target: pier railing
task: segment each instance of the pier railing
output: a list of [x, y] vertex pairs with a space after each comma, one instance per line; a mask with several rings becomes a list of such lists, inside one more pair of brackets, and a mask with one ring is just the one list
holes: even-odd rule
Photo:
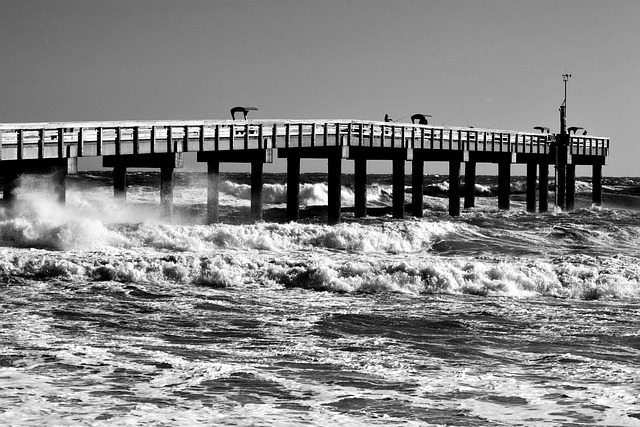
[[[345, 120], [307, 120], [297, 121], [271, 120], [249, 121], [151, 121], [0, 124], [0, 160], [14, 160], [159, 153], [335, 146], [400, 148], [418, 150], [453, 150], [482, 152], [547, 154], [552, 153], [555, 135], [547, 133], [533, 133], [504, 130], [463, 127], [444, 127], [371, 121]], [[569, 145], [571, 155], [608, 156], [609, 138], [571, 135]]]

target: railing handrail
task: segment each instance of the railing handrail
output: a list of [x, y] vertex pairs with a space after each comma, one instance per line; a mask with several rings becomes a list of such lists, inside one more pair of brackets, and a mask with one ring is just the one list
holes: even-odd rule
[[[451, 130], [455, 132], [460, 131], [467, 133], [472, 133], [476, 132], [517, 135], [523, 135], [537, 137], [548, 137], [555, 134], [546, 134], [535, 132], [527, 132], [504, 129], [473, 127], [422, 125], [418, 124], [351, 119], [270, 119], [248, 120], [230, 120], [204, 119], [200, 120], [137, 120], [50, 122], [10, 123], [0, 123], [0, 130], [4, 131], [27, 130], [38, 130], [42, 129], [49, 130], [64, 128], [101, 128], [105, 129], [122, 128], [136, 128], [165, 127], [172, 126], [177, 128], [202, 126], [213, 127], [217, 125], [224, 126], [243, 126], [247, 125], [251, 126], [294, 125], [320, 125], [324, 123], [346, 125], [374, 125], [387, 127], [408, 128], [439, 130]], [[603, 139], [608, 141], [608, 138], [591, 135], [571, 135], [571, 139], [578, 138]]]

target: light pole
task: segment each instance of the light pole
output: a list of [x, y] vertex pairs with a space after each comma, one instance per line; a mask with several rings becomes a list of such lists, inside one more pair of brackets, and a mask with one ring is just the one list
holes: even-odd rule
[[571, 74], [566, 74], [566, 73], [562, 75], [562, 76], [564, 84], [564, 99], [562, 104], [560, 108], [561, 116], [561, 126], [560, 133], [562, 134], [566, 134], [566, 113], [567, 91], [567, 83], [569, 79], [571, 76]]
[[566, 180], [567, 149], [569, 136], [567, 135], [566, 120], [567, 83], [571, 75], [566, 73], [562, 75], [564, 86], [564, 99], [560, 109], [560, 134], [556, 139], [556, 201], [556, 205], [563, 210], [565, 207]]

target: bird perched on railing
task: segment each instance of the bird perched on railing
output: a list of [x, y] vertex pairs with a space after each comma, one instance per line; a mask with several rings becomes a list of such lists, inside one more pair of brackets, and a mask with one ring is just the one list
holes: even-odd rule
[[412, 124], [413, 122], [414, 125], [417, 120], [418, 124], [424, 125], [428, 125], [428, 121], [426, 117], [431, 117], [431, 115], [419, 114], [415, 114], [411, 116]]
[[578, 130], [583, 129], [582, 127], [569, 127], [568, 130], [569, 134], [576, 134]]
[[230, 109], [231, 115], [233, 120], [235, 120], [235, 113], [242, 112], [245, 120], [247, 119], [247, 115], [249, 111], [254, 110], [259, 110], [255, 107], [245, 107], [237, 106]]

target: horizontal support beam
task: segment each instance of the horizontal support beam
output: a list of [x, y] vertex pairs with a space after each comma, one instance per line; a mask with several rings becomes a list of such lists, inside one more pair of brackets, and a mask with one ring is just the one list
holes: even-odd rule
[[184, 164], [183, 153], [155, 153], [153, 154], [136, 154], [130, 155], [108, 156], [103, 156], [103, 167], [115, 167], [138, 168], [160, 168], [164, 167], [183, 168]]
[[344, 159], [348, 159], [350, 150], [352, 147], [340, 146], [330, 146], [326, 147], [306, 147], [284, 148], [277, 148], [278, 158], [287, 158], [291, 157], [302, 158], [328, 158], [336, 156], [339, 156]]
[[413, 149], [407, 148], [374, 147], [365, 147], [357, 146], [355, 147], [349, 147], [349, 159], [356, 159], [360, 158], [368, 160], [392, 160], [396, 159], [413, 160]]
[[468, 161], [472, 161], [478, 163], [500, 163], [505, 162], [516, 163], [516, 153], [505, 152], [501, 153], [478, 152], [468, 151]]
[[208, 162], [213, 161], [235, 163], [252, 163], [255, 161], [261, 161], [265, 163], [273, 163], [273, 153], [274, 149], [252, 149], [247, 150], [220, 151], [214, 152], [209, 151], [197, 153], [197, 162]]
[[413, 160], [432, 161], [461, 161], [465, 160], [465, 152], [460, 150], [444, 150], [422, 149], [413, 149]]
[[75, 169], [77, 169], [76, 163], [76, 159], [70, 159], [65, 158], [61, 159], [28, 159], [19, 161], [17, 160], [0, 162], [0, 173], [6, 173], [8, 172], [20, 174], [48, 174], [53, 172], [57, 172], [60, 168], [65, 168], [71, 172]]
[[578, 165], [606, 165], [606, 156], [593, 156], [577, 155], [575, 154], [571, 156], [572, 160], [571, 164]]

